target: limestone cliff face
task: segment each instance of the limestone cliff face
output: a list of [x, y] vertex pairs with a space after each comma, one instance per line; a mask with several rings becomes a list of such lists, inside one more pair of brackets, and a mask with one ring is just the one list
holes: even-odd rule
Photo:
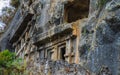
[[[113, 1], [107, 0], [92, 0], [91, 3], [89, 17], [89, 19], [85, 27], [83, 28], [87, 31], [86, 32], [84, 36], [82, 36], [81, 43], [81, 47], [87, 51], [87, 50], [91, 50], [83, 53], [86, 53], [86, 55], [82, 54], [80, 58], [82, 59], [86, 61], [84, 62], [88, 64], [86, 66], [90, 68], [92, 72], [99, 72], [100, 68], [103, 66], [107, 66], [109, 68], [113, 75], [119, 75], [120, 58], [119, 41], [119, 23], [119, 17], [120, 15], [118, 14], [120, 11], [120, 1], [118, 0], [111, 0]], [[104, 2], [101, 2], [102, 1]], [[86, 57], [86, 60], [85, 59]]]
[[8, 48], [11, 50], [16, 52], [17, 56], [21, 57], [25, 59], [28, 65], [28, 70], [33, 70], [31, 71], [33, 75], [41, 74], [54, 75], [68, 75], [66, 74], [75, 75], [119, 75], [120, 73], [120, 22], [120, 14], [119, 16], [120, 8], [120, 0], [21, 0], [20, 5], [10, 25], [9, 24], [9, 28], [4, 34], [0, 40], [1, 41], [0, 46], [1, 46], [1, 50]]

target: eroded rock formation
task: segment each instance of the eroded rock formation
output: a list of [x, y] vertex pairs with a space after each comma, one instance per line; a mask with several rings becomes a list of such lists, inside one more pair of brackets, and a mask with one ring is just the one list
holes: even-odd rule
[[119, 42], [120, 34], [120, 25], [119, 27], [120, 17], [119, 13], [120, 11], [120, 1], [118, 0], [21, 0], [20, 5], [10, 25], [9, 24], [9, 28], [0, 39], [1, 43], [0, 44], [1, 50], [3, 50], [7, 48], [11, 50], [12, 51], [16, 52], [17, 56], [25, 59], [27, 63], [28, 68], [26, 69], [31, 70], [31, 74], [36, 75], [42, 75], [40, 74], [47, 75], [119, 75], [120, 73], [120, 40]]

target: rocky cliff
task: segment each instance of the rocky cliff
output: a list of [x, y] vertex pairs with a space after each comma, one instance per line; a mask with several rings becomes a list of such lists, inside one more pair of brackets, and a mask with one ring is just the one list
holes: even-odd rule
[[120, 22], [120, 14], [119, 16], [120, 8], [120, 0], [83, 0], [29, 0], [21, 0], [20, 5], [10, 25], [9, 24], [9, 28], [0, 39], [1, 40], [0, 47], [1, 45], [1, 50], [8, 48], [13, 51], [15, 51], [18, 55], [18, 56], [22, 57], [26, 60], [29, 65], [28, 66], [28, 70], [31, 70], [31, 74], [36, 75], [41, 73], [44, 75], [44, 74], [51, 75], [84, 75], [120, 75]]
[[[113, 75], [119, 75], [119, 71], [120, 61], [119, 57], [120, 53], [119, 46], [119, 16], [118, 11], [119, 13], [119, 8], [120, 4], [119, 3], [120, 1], [118, 0], [98, 0], [94, 0], [89, 4], [91, 4], [90, 9], [89, 19], [85, 27], [86, 32], [85, 36], [82, 36], [83, 39], [80, 40], [84, 42], [80, 45], [84, 47], [82, 48], [86, 50], [91, 50], [87, 53], [86, 57], [87, 59], [85, 63], [87, 62], [87, 67], [88, 67], [94, 72], [98, 72], [102, 66], [107, 66], [110, 70], [112, 74]], [[84, 53], [83, 56], [83, 61], [85, 57], [84, 58]], [[80, 58], [82, 58], [81, 56]]]

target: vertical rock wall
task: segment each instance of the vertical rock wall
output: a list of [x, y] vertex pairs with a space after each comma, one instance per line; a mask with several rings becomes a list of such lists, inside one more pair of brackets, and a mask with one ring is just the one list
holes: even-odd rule
[[[53, 28], [53, 29], [58, 25], [62, 24], [64, 21], [63, 22], [64, 14], [64, 4], [71, 2], [70, 6], [71, 5], [73, 5], [72, 1], [75, 1], [73, 0], [25, 0], [21, 0], [21, 4], [17, 11], [15, 16], [12, 21], [9, 28], [4, 34], [0, 40], [1, 41], [0, 45], [2, 50], [8, 48], [13, 50], [13, 47], [17, 47], [18, 46], [19, 47], [21, 40], [18, 40], [14, 42], [10, 42], [11, 36], [12, 35], [16, 36], [15, 35], [11, 33], [14, 32], [19, 25], [23, 24], [25, 24], [20, 22], [22, 22], [22, 18], [20, 17], [24, 17], [24, 14], [28, 14], [29, 13], [33, 15], [28, 23], [25, 23], [29, 27], [23, 35], [21, 34], [18, 39], [22, 38], [24, 39], [27, 37], [23, 36], [29, 34], [28, 37], [27, 41], [23, 41], [26, 43], [23, 51], [21, 51], [22, 56], [24, 52], [24, 50], [26, 50], [28, 57], [26, 57], [26, 61], [28, 58], [28, 70], [34, 71], [32, 75], [39, 75], [38, 72], [49, 75], [68, 75], [66, 74], [73, 75], [119, 75], [120, 73], [120, 22], [120, 14], [119, 16], [120, 8], [120, 1], [118, 0], [90, 0], [89, 13], [88, 17], [88, 21], [84, 20], [77, 21], [81, 22], [81, 24], [80, 28], [78, 26], [78, 29], [80, 29], [79, 36], [77, 43], [78, 45], [79, 54], [77, 55], [79, 59], [80, 60], [74, 60], [77, 61], [79, 65], [73, 64], [71, 64], [71, 65], [66, 62], [59, 61], [53, 62], [54, 61], [49, 61], [43, 60], [45, 61], [41, 62], [42, 60], [39, 61], [39, 51], [36, 51], [40, 48], [33, 48], [33, 37], [38, 36], [42, 33], [46, 33], [47, 31], [48, 30]], [[48, 34], [49, 37], [52, 34]], [[23, 18], [23, 22], [25, 21]], [[35, 40], [38, 38], [34, 38]], [[14, 46], [14, 44], [18, 45]], [[79, 4], [76, 5], [80, 6]], [[20, 50], [20, 48], [17, 49]], [[68, 5], [69, 8], [69, 4]]]
[[119, 68], [120, 64], [119, 59], [118, 60], [120, 54], [119, 43], [119, 29], [120, 15], [117, 13], [120, 12], [120, 1], [118, 0], [91, 0], [90, 4], [90, 8], [89, 19], [88, 23], [83, 27], [86, 32], [87, 33], [83, 33], [83, 35], [80, 44], [81, 42], [81, 48], [83, 48], [79, 51], [82, 52], [83, 50], [87, 50], [83, 52], [85, 53], [80, 56], [81, 62], [84, 61], [84, 64], [82, 63], [85, 67], [90, 69], [90, 71], [95, 72], [97, 74], [98, 74], [100, 70], [106, 67], [112, 73], [110, 74], [109, 73], [108, 71], [105, 72], [108, 72], [108, 74], [106, 73], [107, 75], [119, 75]]

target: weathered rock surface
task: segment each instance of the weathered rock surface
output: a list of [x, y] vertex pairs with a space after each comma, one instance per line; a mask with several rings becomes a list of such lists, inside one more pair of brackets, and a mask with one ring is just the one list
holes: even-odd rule
[[[19, 54], [17, 55], [24, 57], [29, 64], [28, 65], [28, 70], [32, 70], [33, 74], [33, 75], [42, 75], [37, 73], [39, 72], [47, 75], [120, 75], [120, 13], [120, 0], [89, 0], [91, 1], [85, 0], [32, 0], [21, 0], [21, 4], [16, 13], [10, 25], [9, 24], [9, 28], [0, 39], [0, 46], [1, 50], [3, 50], [7, 48]], [[72, 47], [71, 49], [71, 44], [66, 44], [68, 49], [69, 50], [73, 50], [74, 63], [78, 63], [76, 64], [68, 64], [69, 61], [70, 62], [71, 57], [68, 55], [66, 50], [66, 55], [65, 60], [66, 58], [68, 62], [59, 61], [46, 61], [38, 60], [36, 59], [43, 58], [46, 56], [44, 51], [40, 54], [38, 53], [42, 50], [41, 49], [45, 50], [48, 48], [52, 48], [53, 53], [55, 53], [58, 48], [59, 47], [56, 47], [58, 43], [60, 43], [64, 41], [68, 43], [71, 38], [72, 40]], [[67, 15], [71, 17], [66, 19], [65, 13], [69, 11], [73, 13], [76, 13], [71, 11], [72, 10], [76, 11], [76, 9], [83, 15], [81, 15], [77, 14], [79, 13]], [[57, 54], [52, 54], [54, 55], [51, 57], [56, 60], [59, 58]], [[86, 4], [90, 4], [88, 9], [86, 5]], [[77, 7], [80, 8], [81, 6], [81, 10], [77, 9]], [[66, 9], [70, 7], [70, 5], [72, 9]], [[85, 11], [89, 10], [89, 14]], [[86, 17], [86, 14], [88, 14], [88, 17]], [[76, 17], [72, 17], [70, 15], [75, 16]], [[83, 20], [83, 19], [87, 18], [87, 20]], [[64, 31], [68, 29], [70, 31]], [[72, 23], [72, 20], [76, 20], [74, 21]], [[23, 39], [22, 43], [20, 41]], [[22, 44], [23, 46], [19, 45]], [[34, 69], [31, 68], [33, 68], [34, 65]], [[69, 51], [68, 52], [69, 55]]]
[[[107, 2], [105, 3], [100, 7], [97, 7], [97, 2], [98, 4], [99, 0], [98, 1], [96, 0], [92, 0], [91, 3], [91, 13], [89, 15], [89, 20], [85, 27], [83, 27], [87, 30], [85, 31], [89, 31], [84, 35], [86, 36], [82, 36], [84, 40], [85, 40], [81, 46], [89, 46], [87, 47], [89, 48], [85, 47], [86, 51], [87, 52], [83, 52], [87, 55], [81, 54], [83, 55], [79, 58], [82, 58], [81, 62], [85, 60], [85, 64], [84, 65], [92, 71], [98, 73], [102, 66], [107, 66], [111, 72], [112, 73], [107, 75], [119, 75], [119, 62], [120, 64], [119, 57], [120, 53], [119, 46], [119, 31], [119, 16], [118, 12], [120, 12], [119, 5], [120, 0], [111, 0], [113, 1], [107, 0], [109, 1], [105, 0]], [[83, 41], [82, 38], [81, 41]], [[100, 0], [101, 2], [102, 0]]]

